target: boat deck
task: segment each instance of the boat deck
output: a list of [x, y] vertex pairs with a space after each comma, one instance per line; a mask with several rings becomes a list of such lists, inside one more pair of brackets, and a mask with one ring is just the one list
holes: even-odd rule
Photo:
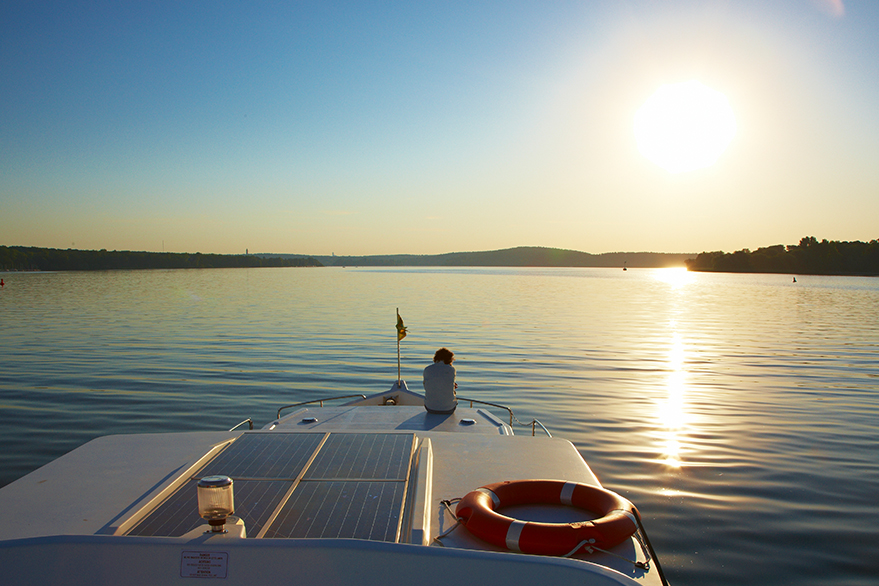
[[[0, 503], [15, 503], [15, 507], [4, 507], [4, 534], [0, 544], [0, 556], [12, 540], [64, 541], [61, 536], [79, 536], [74, 540], [84, 548], [101, 536], [126, 536], [120, 544], [146, 539], [142, 552], [168, 539], [207, 546], [199, 528], [205, 522], [197, 515], [195, 482], [205, 475], [224, 474], [234, 479], [236, 514], [245, 520], [247, 539], [216, 538], [227, 551], [257, 542], [311, 542], [318, 537], [322, 548], [334, 549], [335, 540], [360, 540], [397, 546], [430, 546], [424, 549], [469, 550], [520, 558], [474, 538], [463, 526], [450, 531], [457, 521], [441, 502], [456, 499], [481, 486], [505, 480], [544, 478], [599, 485], [597, 479], [571, 442], [561, 439], [512, 435], [510, 427], [483, 409], [461, 408], [451, 415], [428, 414], [421, 406], [388, 406], [303, 408], [257, 431], [201, 432], [112, 436], [96, 439], [0, 490]], [[533, 507], [516, 511], [519, 519], [569, 522], [570, 507]], [[613, 557], [579, 555], [583, 560], [598, 561], [639, 582], [655, 583], [651, 575]], [[614, 550], [632, 559], [644, 559], [633, 539]], [[376, 556], [389, 552], [376, 545]]]
[[438, 414], [428, 413], [422, 406], [365, 406], [307, 407], [290, 414], [273, 423], [269, 428], [275, 431], [356, 431], [360, 430], [381, 431], [417, 432], [421, 433], [436, 432], [499, 435], [512, 435], [511, 429], [487, 410], [476, 408], [458, 408], [453, 414]]

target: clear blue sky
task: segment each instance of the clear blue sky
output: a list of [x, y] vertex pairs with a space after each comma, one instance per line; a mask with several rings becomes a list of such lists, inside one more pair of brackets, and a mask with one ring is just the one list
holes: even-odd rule
[[[872, 240], [879, 235], [879, 3], [871, 0], [480, 2], [117, 2], [55, 2], [6, 2], [0, 9], [0, 244], [92, 249], [339, 254], [441, 253], [536, 245], [594, 252], [623, 251], [699, 252], [796, 243], [805, 235], [836, 240]], [[738, 127], [731, 145], [712, 167], [671, 175], [639, 154], [633, 135], [634, 113], [660, 85], [695, 79], [727, 96]]]

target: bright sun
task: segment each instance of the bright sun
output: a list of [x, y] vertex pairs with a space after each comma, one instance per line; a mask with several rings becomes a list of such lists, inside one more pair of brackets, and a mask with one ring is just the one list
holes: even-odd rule
[[636, 112], [634, 120], [634, 131], [639, 150], [645, 157], [671, 173], [680, 173], [703, 168], [714, 164], [731, 142], [736, 132], [735, 117], [725, 95], [704, 85], [696, 80], [663, 85]]

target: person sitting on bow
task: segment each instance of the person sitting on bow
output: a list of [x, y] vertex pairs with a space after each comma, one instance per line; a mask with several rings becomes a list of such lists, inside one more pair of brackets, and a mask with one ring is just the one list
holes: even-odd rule
[[423, 383], [425, 391], [425, 399], [424, 404], [426, 409], [429, 413], [448, 414], [453, 413], [458, 405], [456, 395], [457, 383], [455, 382], [456, 370], [452, 363], [454, 359], [454, 353], [446, 348], [441, 348], [434, 354], [434, 362], [423, 370]]

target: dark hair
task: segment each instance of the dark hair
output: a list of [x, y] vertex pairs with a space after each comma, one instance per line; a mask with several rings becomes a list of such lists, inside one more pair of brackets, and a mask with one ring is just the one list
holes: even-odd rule
[[434, 362], [442, 361], [446, 364], [450, 364], [454, 359], [454, 353], [446, 348], [441, 348], [437, 350], [434, 356]]

